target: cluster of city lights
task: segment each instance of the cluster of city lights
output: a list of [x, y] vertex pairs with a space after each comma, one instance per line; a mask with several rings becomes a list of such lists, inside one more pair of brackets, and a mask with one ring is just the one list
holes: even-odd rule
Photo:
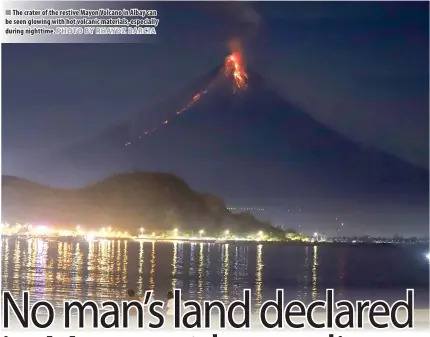
[[190, 241], [196, 240], [215, 241], [220, 241], [218, 240], [227, 241], [229, 240], [234, 241], [261, 241], [270, 240], [270, 238], [261, 231], [257, 232], [256, 235], [252, 236], [242, 237], [233, 235], [230, 230], [226, 230], [220, 235], [215, 237], [213, 236], [209, 236], [203, 228], [198, 231], [198, 236], [194, 236], [194, 233], [190, 236], [180, 232], [178, 228], [174, 228], [171, 232], [163, 233], [158, 235], [154, 232], [150, 233], [146, 233], [144, 228], [142, 226], [139, 231], [138, 239], [151, 239], [149, 240], [157, 239]]
[[259, 212], [264, 211], [266, 210], [264, 208], [254, 207], [227, 207], [227, 210], [232, 211], [255, 211]]
[[98, 230], [93, 230], [85, 231], [80, 225], [76, 225], [72, 230], [68, 229], [57, 229], [46, 225], [18, 224], [13, 225], [5, 224], [1, 224], [1, 233], [5, 235], [48, 237], [80, 237], [90, 241], [98, 239], [110, 239], [117, 238], [130, 239], [134, 238], [138, 239], [159, 240], [172, 240], [191, 241], [195, 240], [212, 241], [271, 241], [272, 239], [262, 231], [259, 231], [253, 235], [246, 236], [246, 237], [234, 235], [229, 229], [225, 230], [218, 236], [209, 236], [204, 229], [200, 229], [197, 236], [194, 232], [190, 235], [186, 232], [181, 232], [178, 228], [162, 233], [146, 232], [145, 228], [141, 227], [137, 236], [132, 235], [126, 231], [118, 231], [114, 230], [110, 227], [104, 227]]
[[[254, 234], [245, 236], [232, 233], [229, 229], [226, 229], [216, 236], [210, 235], [203, 228], [196, 232], [182, 231], [176, 227], [169, 231], [159, 232], [148, 231], [143, 227], [139, 228], [137, 235], [130, 234], [128, 231], [122, 231], [116, 230], [109, 226], [101, 228], [97, 230], [84, 230], [81, 225], [77, 225], [72, 229], [59, 229], [52, 226], [43, 225], [23, 224], [17, 223], [13, 225], [6, 223], [0, 225], [0, 232], [5, 235], [47, 237], [79, 237], [91, 241], [98, 239], [127, 239], [150, 240], [169, 240], [192, 241], [217, 241], [221, 242], [228, 241], [252, 241], [256, 242], [271, 241], [276, 240], [260, 230]], [[308, 237], [300, 233], [288, 233], [284, 236], [287, 241], [306, 242], [324, 242], [328, 239], [315, 231], [313, 237]]]
[[6, 223], [0, 225], [1, 233], [7, 235], [19, 235], [34, 236], [57, 237], [84, 237], [88, 240], [92, 240], [96, 238], [130, 238], [132, 237], [128, 232], [124, 231], [116, 231], [111, 228], [112, 227], [102, 228], [99, 230], [92, 230], [86, 231], [82, 229], [80, 225], [76, 225], [76, 226], [73, 230], [63, 229], [59, 229], [44, 225], [23, 224], [19, 224], [11, 225]]

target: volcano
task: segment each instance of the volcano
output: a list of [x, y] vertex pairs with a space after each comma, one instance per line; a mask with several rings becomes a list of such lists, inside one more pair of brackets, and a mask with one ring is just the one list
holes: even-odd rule
[[[87, 183], [117, 172], [136, 170], [170, 172], [182, 177], [194, 188], [229, 198], [254, 196], [260, 198], [323, 197], [353, 197], [358, 195], [389, 196], [411, 196], [428, 194], [428, 171], [411, 165], [395, 157], [353, 142], [315, 120], [310, 115], [281, 98], [256, 71], [248, 69], [248, 89], [233, 93], [231, 79], [222, 75], [222, 67], [217, 67], [176, 97], [151, 110], [153, 115], [139, 115], [135, 118], [56, 155], [48, 161], [49, 165], [40, 170], [39, 181], [47, 179], [63, 186]], [[187, 103], [194, 95], [210, 84], [212, 89], [183, 114], [177, 116], [151, 135], [138, 138], [146, 130], [158, 125]], [[131, 139], [131, 146], [123, 146]]]

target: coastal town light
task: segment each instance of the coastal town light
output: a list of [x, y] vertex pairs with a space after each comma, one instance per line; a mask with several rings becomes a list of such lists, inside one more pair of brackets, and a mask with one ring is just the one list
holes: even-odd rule
[[144, 228], [142, 226], [140, 229], [141, 234], [143, 234], [144, 230]]
[[37, 228], [39, 232], [46, 233], [48, 230], [49, 229], [45, 226], [40, 226]]
[[95, 236], [95, 233], [94, 232], [90, 232], [86, 237], [86, 240], [89, 242], [93, 240], [94, 240]]
[[225, 230], [225, 235], [227, 235], [231, 232], [229, 230]]

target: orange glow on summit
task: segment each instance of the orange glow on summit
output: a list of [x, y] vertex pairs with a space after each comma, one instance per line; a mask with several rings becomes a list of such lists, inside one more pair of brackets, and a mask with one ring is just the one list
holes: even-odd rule
[[[222, 71], [225, 75], [233, 80], [233, 88], [234, 92], [247, 89], [248, 76], [245, 70], [244, 61], [240, 46], [237, 41], [233, 41], [230, 45], [231, 50], [236, 50], [226, 57], [224, 67]], [[137, 136], [137, 139], [141, 139], [152, 134], [171, 122], [173, 118], [186, 112], [200, 100], [203, 96], [207, 94], [216, 82], [214, 79], [204, 88], [193, 95], [185, 106], [180, 109], [175, 111], [170, 118], [160, 122], [158, 126], [148, 130], [143, 131], [141, 135]], [[128, 146], [134, 145], [134, 141], [128, 141], [123, 145]]]
[[245, 70], [242, 56], [240, 52], [233, 52], [231, 55], [227, 56], [225, 63], [225, 71], [227, 76], [233, 76], [234, 86], [236, 90], [245, 90], [247, 87], [247, 82], [248, 76]]

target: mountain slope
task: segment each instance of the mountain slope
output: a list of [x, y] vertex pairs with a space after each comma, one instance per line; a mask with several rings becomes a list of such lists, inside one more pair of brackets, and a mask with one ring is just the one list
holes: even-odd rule
[[[379, 195], [428, 195], [428, 171], [414, 167], [392, 156], [356, 144], [327, 128], [281, 98], [267, 86], [259, 74], [249, 71], [249, 89], [233, 95], [231, 79], [217, 75], [220, 69], [216, 68], [175, 98], [155, 108], [151, 118], [146, 114], [81, 144], [67, 150], [49, 161], [49, 179], [64, 183], [90, 181], [117, 172], [140, 168], [145, 170], [171, 172], [182, 176], [194, 187], [225, 196], [285, 197]], [[209, 82], [214, 84], [209, 93], [187, 111], [151, 135], [138, 140], [136, 136], [155, 126], [185, 105], [196, 92], [205, 88]], [[123, 146], [132, 135], [135, 139], [130, 147]]]

